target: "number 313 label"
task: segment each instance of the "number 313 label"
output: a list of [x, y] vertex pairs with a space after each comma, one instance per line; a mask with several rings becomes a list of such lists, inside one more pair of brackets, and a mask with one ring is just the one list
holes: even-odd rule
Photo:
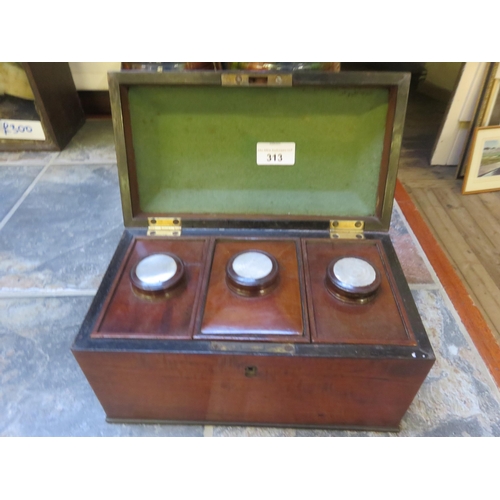
[[257, 165], [295, 165], [295, 142], [273, 142], [273, 143], [257, 142]]

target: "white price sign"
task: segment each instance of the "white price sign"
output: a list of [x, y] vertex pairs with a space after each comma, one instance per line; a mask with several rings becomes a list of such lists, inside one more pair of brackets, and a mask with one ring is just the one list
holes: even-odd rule
[[45, 140], [45, 135], [40, 121], [30, 120], [20, 120], [0, 119], [0, 139], [27, 140]]
[[273, 143], [257, 142], [257, 165], [295, 165], [295, 142], [271, 142]]

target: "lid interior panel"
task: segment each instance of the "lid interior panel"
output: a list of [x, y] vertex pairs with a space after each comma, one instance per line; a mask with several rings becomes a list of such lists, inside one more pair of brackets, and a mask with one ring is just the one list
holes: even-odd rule
[[[384, 87], [346, 88], [323, 86], [305, 86], [285, 88], [231, 88], [218, 86], [134, 85], [128, 88], [128, 103], [140, 213], [147, 214], [247, 215], [371, 217], [375, 215], [389, 108], [389, 89]], [[257, 142], [295, 142], [295, 165], [256, 165]]]

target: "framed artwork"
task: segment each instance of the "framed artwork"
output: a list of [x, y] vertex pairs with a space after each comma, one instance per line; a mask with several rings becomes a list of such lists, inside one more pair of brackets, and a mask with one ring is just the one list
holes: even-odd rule
[[495, 78], [493, 83], [489, 97], [484, 111], [484, 115], [481, 121], [481, 126], [500, 126], [500, 97], [499, 93], [500, 87], [500, 79]]
[[474, 136], [474, 131], [479, 127], [500, 126], [500, 101], [499, 97], [500, 81], [500, 64], [496, 62], [494, 63], [489, 63], [485, 81], [476, 106], [473, 119], [470, 124], [467, 138], [458, 165], [456, 178], [463, 178], [467, 167], [470, 162], [472, 153], [472, 143]]
[[491, 127], [480, 127], [475, 130], [472, 141], [470, 154], [462, 190], [462, 194], [468, 194], [500, 190], [500, 126], [495, 126]]

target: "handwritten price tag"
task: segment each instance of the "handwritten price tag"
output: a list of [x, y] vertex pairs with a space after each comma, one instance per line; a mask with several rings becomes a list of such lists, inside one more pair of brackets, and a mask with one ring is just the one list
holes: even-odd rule
[[258, 142], [257, 145], [257, 165], [295, 165], [295, 143], [293, 142], [270, 143]]
[[30, 120], [20, 120], [0, 119], [0, 139], [27, 140], [45, 140], [45, 135], [40, 121]]

